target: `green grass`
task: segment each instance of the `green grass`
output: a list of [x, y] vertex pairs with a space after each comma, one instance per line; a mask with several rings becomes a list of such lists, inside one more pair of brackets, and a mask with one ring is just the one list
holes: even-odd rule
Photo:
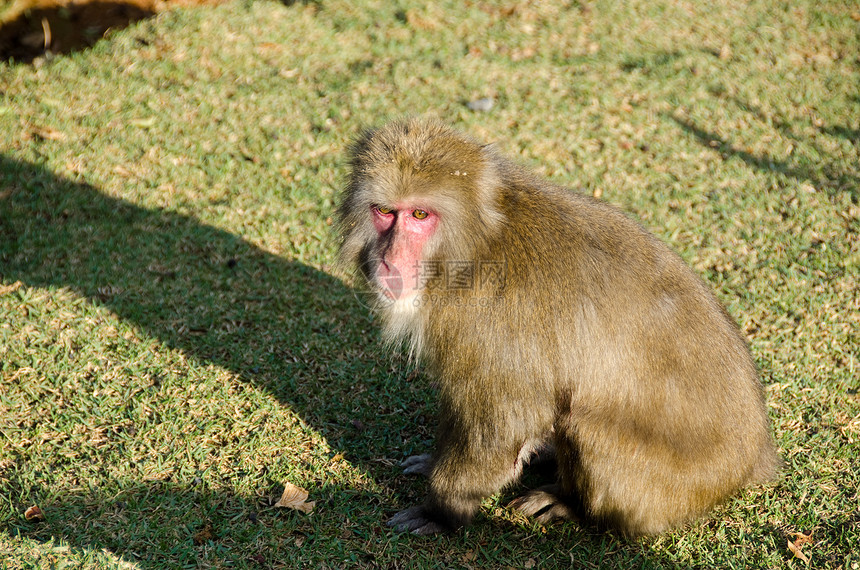
[[[260, 1], [169, 12], [114, 33], [90, 50], [24, 65], [0, 62], [0, 568], [43, 568], [654, 567], [804, 568], [785, 546], [792, 532], [813, 530], [810, 567], [856, 569], [860, 539], [860, 292], [860, 8], [849, 3], [800, 0], [541, 3], [442, 2], [430, 5], [363, 0], [284, 4]], [[383, 525], [388, 515], [421, 499], [424, 483], [401, 475], [395, 463], [410, 453], [427, 451], [433, 436], [434, 391], [419, 369], [381, 349], [374, 320], [346, 276], [332, 268], [337, 245], [330, 226], [349, 139], [363, 126], [408, 114], [434, 114], [500, 149], [549, 178], [616, 203], [668, 242], [712, 285], [747, 335], [760, 369], [785, 470], [777, 483], [744, 491], [706, 518], [663, 536], [629, 541], [571, 523], [541, 528], [502, 508], [516, 488], [487, 500], [475, 524], [461, 534], [424, 539], [394, 534]], [[306, 488], [318, 505], [310, 516], [273, 508], [286, 481]], [[463, 103], [488, 95], [496, 100], [491, 112], [473, 113]], [[33, 504], [44, 510], [43, 522], [26, 521], [24, 511]]]

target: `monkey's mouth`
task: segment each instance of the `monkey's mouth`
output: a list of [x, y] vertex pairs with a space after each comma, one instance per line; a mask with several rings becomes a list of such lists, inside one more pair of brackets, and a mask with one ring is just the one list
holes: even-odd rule
[[397, 273], [384, 276], [376, 274], [376, 282], [379, 292], [386, 298], [395, 301], [402, 298], [406, 292], [404, 289], [404, 283], [402, 277]]
[[397, 266], [391, 263], [387, 263], [384, 259], [379, 259], [373, 273], [373, 284], [383, 298], [392, 301], [396, 301], [402, 298], [409, 293], [406, 282]]
[[413, 306], [417, 306], [422, 292], [413, 286], [410, 286], [408, 281], [401, 278], [399, 274], [389, 275], [380, 275], [377, 273], [372, 280], [372, 285], [377, 297], [379, 303], [383, 306], [388, 307], [408, 305]]

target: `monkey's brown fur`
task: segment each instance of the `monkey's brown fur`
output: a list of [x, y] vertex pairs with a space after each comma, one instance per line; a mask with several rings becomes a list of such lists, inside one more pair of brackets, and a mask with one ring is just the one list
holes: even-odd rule
[[[424, 534], [468, 524], [482, 500], [516, 478], [532, 448], [548, 441], [555, 445], [559, 485], [527, 494], [516, 505], [543, 520], [576, 514], [629, 535], [657, 533], [704, 513], [743, 486], [773, 477], [777, 464], [762, 391], [751, 356], [737, 328], [707, 287], [670, 249], [612, 206], [542, 181], [483, 146], [437, 122], [412, 119], [365, 132], [352, 147], [350, 176], [340, 208], [343, 260], [358, 265], [372, 286], [380, 288], [375, 271], [393, 243], [409, 238], [377, 231], [371, 222], [372, 209], [407, 202], [439, 214], [435, 232], [421, 247], [419, 270], [455, 262], [474, 271], [472, 287], [451, 287], [449, 273], [427, 275], [423, 289], [402, 304], [379, 297], [378, 307], [387, 339], [405, 341], [439, 381], [440, 422], [433, 462], [428, 466], [430, 493], [425, 505], [402, 512], [393, 521], [396, 527]], [[504, 281], [479, 279], [483, 262], [497, 267], [503, 262]]]

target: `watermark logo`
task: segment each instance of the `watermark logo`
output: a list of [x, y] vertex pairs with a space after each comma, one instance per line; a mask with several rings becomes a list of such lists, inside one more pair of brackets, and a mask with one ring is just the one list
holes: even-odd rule
[[506, 263], [502, 261], [466, 261], [422, 261], [415, 266], [416, 276], [415, 282], [418, 288], [425, 291], [454, 290], [464, 291], [471, 290], [477, 293], [495, 294], [505, 288], [506, 278]]
[[487, 307], [501, 300], [500, 294], [506, 283], [506, 263], [502, 261], [488, 261], [451, 260], [447, 261], [422, 261], [415, 266], [416, 276], [415, 283], [420, 293], [412, 300], [413, 306], [454, 307]]
[[501, 301], [507, 278], [507, 265], [505, 261], [490, 261], [486, 260], [472, 261], [450, 260], [446, 261], [420, 261], [408, 270], [401, 273], [395, 266], [387, 266], [385, 275], [376, 274], [370, 281], [378, 295], [377, 300], [383, 306], [392, 306], [396, 304], [409, 305], [417, 308], [422, 306], [443, 307], [488, 307]]

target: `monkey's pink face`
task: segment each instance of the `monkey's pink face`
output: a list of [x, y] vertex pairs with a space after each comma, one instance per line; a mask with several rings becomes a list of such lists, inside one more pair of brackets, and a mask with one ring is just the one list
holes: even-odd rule
[[387, 298], [394, 300], [404, 300], [419, 294], [421, 286], [421, 262], [425, 244], [435, 232], [439, 219], [437, 214], [413, 204], [396, 204], [392, 206], [375, 206], [371, 208], [371, 215], [377, 234], [377, 257], [374, 261], [373, 274], [376, 283]]

